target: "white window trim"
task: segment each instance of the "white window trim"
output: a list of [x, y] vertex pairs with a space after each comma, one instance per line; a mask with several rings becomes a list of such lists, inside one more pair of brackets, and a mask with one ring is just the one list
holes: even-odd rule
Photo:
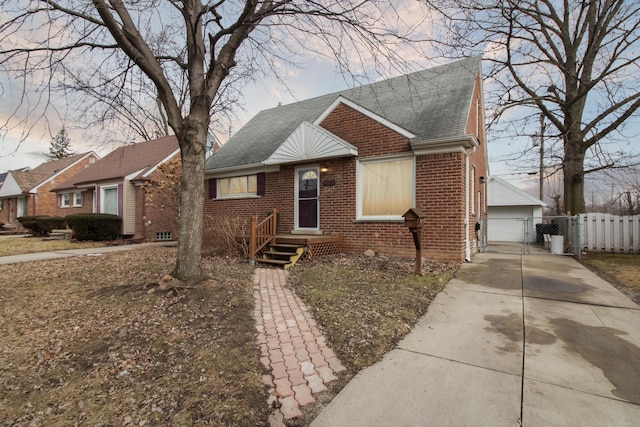
[[412, 182], [413, 186], [412, 191], [412, 207], [415, 207], [416, 194], [416, 159], [412, 152], [411, 154], [393, 155], [358, 159], [356, 163], [356, 222], [369, 222], [376, 221], [385, 222], [404, 221], [403, 215], [386, 215], [366, 216], [362, 215], [362, 181], [361, 163], [385, 162], [397, 160], [412, 160], [413, 172]]
[[60, 204], [61, 208], [67, 208], [71, 207], [71, 194], [73, 193], [62, 193], [61, 196]]
[[257, 174], [246, 174], [242, 175], [228, 176], [216, 178], [216, 199], [238, 199], [257, 198], [261, 198], [257, 193], [257, 181], [256, 183], [256, 192], [252, 193], [243, 193], [222, 195], [221, 188], [221, 180], [225, 179], [229, 179], [241, 177], [247, 177], [255, 175], [257, 180]]
[[116, 204], [117, 211], [118, 211], [116, 215], [121, 215], [121, 213], [119, 207], [119, 203], [118, 201], [120, 196], [119, 193], [118, 188], [118, 184], [113, 184], [115, 185], [110, 185], [100, 186], [100, 196], [99, 209], [99, 213], [106, 213], [103, 211], [104, 207], [104, 203], [103, 205], [104, 198], [104, 194], [105, 190], [107, 190], [115, 188], [117, 192]]
[[[294, 168], [294, 231], [320, 231], [320, 200], [321, 176], [320, 165], [316, 164], [311, 165], [307, 165]], [[317, 192], [318, 190], [317, 200], [318, 204], [317, 211], [317, 217], [318, 223], [317, 227], [300, 227], [299, 224], [299, 185], [298, 174], [299, 170], [309, 170], [314, 169], [317, 174], [318, 185]]]
[[[83, 203], [82, 192], [75, 192], [71, 193], [73, 196], [71, 207], [79, 207], [83, 206]], [[80, 203], [76, 203], [76, 197], [79, 196], [80, 196]]]

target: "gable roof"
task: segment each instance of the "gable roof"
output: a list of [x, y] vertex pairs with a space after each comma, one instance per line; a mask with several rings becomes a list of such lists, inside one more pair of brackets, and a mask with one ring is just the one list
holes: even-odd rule
[[487, 206], [547, 206], [547, 204], [535, 197], [526, 193], [508, 182], [496, 177], [489, 177], [487, 193]]
[[13, 194], [6, 194], [0, 188], [0, 196], [4, 197], [28, 193], [36, 191], [39, 186], [49, 181], [66, 170], [73, 165], [91, 155], [98, 157], [94, 152], [87, 152], [60, 159], [49, 161], [41, 164], [33, 169], [24, 169], [11, 171], [7, 172], [7, 178], [11, 175], [12, 181], [12, 188], [6, 190]]
[[54, 189], [56, 191], [109, 180], [121, 180], [126, 177], [131, 180], [144, 178], [145, 174], [161, 163], [179, 152], [178, 142], [176, 136], [169, 136], [158, 139], [127, 145], [116, 149], [92, 165]]
[[264, 110], [258, 113], [207, 161], [205, 169], [209, 171], [220, 169], [263, 164], [298, 127], [303, 122], [318, 124], [317, 120], [333, 108], [334, 102], [340, 97], [359, 106], [372, 115], [381, 117], [391, 126], [414, 136], [412, 140], [425, 141], [464, 137], [476, 79], [481, 70], [481, 57], [473, 57], [449, 64], [330, 94], [295, 103]]

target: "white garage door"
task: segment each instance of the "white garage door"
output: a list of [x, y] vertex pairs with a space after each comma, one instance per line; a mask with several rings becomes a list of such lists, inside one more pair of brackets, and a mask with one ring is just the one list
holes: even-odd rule
[[[533, 217], [531, 207], [513, 206], [515, 207], [489, 207], [487, 222], [487, 237], [489, 242], [523, 242], [525, 235], [525, 225], [531, 227], [531, 221], [526, 220]], [[528, 235], [531, 236], [530, 230]]]

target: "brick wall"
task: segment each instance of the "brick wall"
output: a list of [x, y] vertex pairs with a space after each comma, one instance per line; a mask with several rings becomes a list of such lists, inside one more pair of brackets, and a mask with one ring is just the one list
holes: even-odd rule
[[[416, 205], [426, 215], [423, 231], [423, 257], [434, 260], [461, 261], [464, 257], [465, 158], [462, 153], [421, 156], [416, 157]], [[324, 235], [340, 235], [345, 237], [345, 251], [360, 252], [369, 249], [382, 253], [411, 257], [416, 255], [412, 235], [402, 222], [384, 222], [380, 221], [356, 222], [356, 158], [350, 157], [307, 163], [328, 169], [320, 176], [320, 227]], [[288, 233], [294, 226], [294, 165], [283, 165], [279, 173], [266, 173], [266, 193], [264, 197], [243, 199], [206, 199], [205, 204], [205, 250], [215, 250], [222, 247], [220, 237], [215, 231], [222, 221], [232, 218], [243, 218], [247, 220], [255, 213], [261, 221], [274, 207], [280, 210], [279, 232]], [[345, 105], [339, 105], [320, 125], [358, 148], [360, 158], [402, 153], [412, 154], [408, 139]]]
[[[471, 208], [471, 204], [469, 213], [471, 228], [470, 226], [469, 239], [475, 244], [474, 253], [477, 249], [478, 239], [482, 237], [475, 232], [475, 223], [483, 222], [484, 226], [482, 232], [486, 240], [486, 220], [487, 214], [486, 199], [486, 194], [487, 184], [480, 184], [480, 176], [488, 180], [487, 149], [482, 98], [482, 88], [479, 76], [474, 87], [473, 99], [466, 130], [467, 134], [475, 135], [480, 144], [476, 151], [470, 156], [470, 166], [475, 168], [474, 195], [475, 212]], [[478, 193], [480, 201], [478, 204]]]
[[[158, 168], [149, 176], [151, 187], [135, 186], [135, 199], [136, 221], [134, 238], [150, 241], [156, 241], [158, 233], [171, 233], [172, 240], [176, 240], [178, 236], [179, 186], [180, 175], [175, 175], [175, 171], [162, 168]], [[175, 161], [175, 168], [180, 169], [180, 160], [178, 156], [169, 162], [172, 166]]]
[[95, 156], [90, 155], [55, 177], [39, 187], [35, 202], [35, 211], [37, 215], [65, 216], [74, 213], [83, 213], [92, 211], [92, 196], [86, 194], [91, 192], [91, 190], [85, 191], [83, 198], [83, 207], [78, 207], [62, 208], [58, 206], [57, 194], [51, 191], [52, 189], [76, 175], [78, 173], [91, 165], [91, 159], [96, 160]]

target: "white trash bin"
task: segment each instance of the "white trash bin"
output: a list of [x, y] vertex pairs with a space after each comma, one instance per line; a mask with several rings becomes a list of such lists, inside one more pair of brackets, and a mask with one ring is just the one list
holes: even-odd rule
[[550, 249], [552, 254], [563, 254], [564, 252], [563, 248], [564, 244], [564, 236], [560, 235], [553, 235], [551, 236], [551, 240]]

